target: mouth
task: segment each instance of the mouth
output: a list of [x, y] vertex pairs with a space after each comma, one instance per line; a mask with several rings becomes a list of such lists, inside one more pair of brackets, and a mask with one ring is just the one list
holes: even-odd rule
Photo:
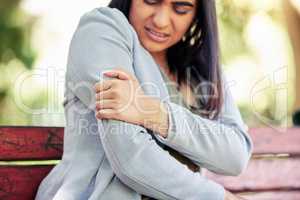
[[161, 42], [159, 43], [165, 42], [169, 39], [170, 35], [168, 34], [155, 31], [152, 29], [148, 27], [145, 27], [146, 32], [149, 38], [154, 41], [157, 42]]

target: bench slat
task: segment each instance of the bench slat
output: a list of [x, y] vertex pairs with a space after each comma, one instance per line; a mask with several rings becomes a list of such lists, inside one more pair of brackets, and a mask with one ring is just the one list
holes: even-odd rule
[[13, 160], [49, 160], [60, 159], [62, 154], [63, 148], [63, 134], [64, 128], [37, 127], [0, 127], [0, 160], [4, 161]]
[[[13, 167], [5, 167], [1, 166], [0, 169], [0, 199], [11, 200], [30, 200], [34, 199], [38, 186], [43, 178], [49, 173], [53, 166], [31, 166], [25, 167], [27, 166]], [[299, 200], [300, 195], [300, 191], [275, 191], [271, 192], [262, 192], [247, 194], [243, 194], [242, 196], [248, 199], [255, 200]]]
[[253, 128], [249, 130], [254, 145], [254, 149], [253, 153], [256, 154], [281, 154], [283, 153], [293, 155], [300, 155], [300, 128], [294, 128], [280, 129], [280, 131], [270, 128]]
[[54, 166], [34, 166], [6, 167], [0, 166], [0, 199], [7, 200], [33, 200], [37, 191], [38, 187], [40, 183], [53, 167]]
[[262, 192], [254, 194], [248, 194], [242, 195], [240, 196], [247, 198], [245, 199], [254, 200], [299, 200], [300, 198], [300, 191], [285, 191], [281, 192], [279, 191], [275, 191], [273, 192]]
[[[0, 160], [27, 160], [34, 159], [32, 160], [40, 159], [45, 160], [60, 159], [62, 154], [63, 144], [63, 135], [64, 127], [57, 128], [45, 127], [0, 127]], [[289, 128], [284, 132], [279, 132], [275, 129], [267, 128], [253, 128], [249, 131], [253, 140], [254, 146], [254, 154], [277, 154], [288, 153], [292, 155], [300, 155], [300, 128]]]
[[296, 190], [300, 190], [300, 172], [299, 168], [300, 164], [300, 158], [288, 159], [252, 159], [249, 164], [247, 168], [240, 176], [234, 177], [217, 175], [211, 172], [205, 170], [204, 173], [206, 176], [212, 179], [221, 184], [231, 191], [253, 191], [276, 190]]

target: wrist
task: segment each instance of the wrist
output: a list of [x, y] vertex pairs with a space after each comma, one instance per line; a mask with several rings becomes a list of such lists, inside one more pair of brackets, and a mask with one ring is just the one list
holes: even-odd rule
[[159, 134], [163, 137], [167, 137], [167, 134], [169, 122], [168, 115], [168, 111], [166, 107], [163, 102], [156, 98], [150, 97], [144, 102], [146, 108], [143, 117], [142, 124], [144, 127], [149, 129]]

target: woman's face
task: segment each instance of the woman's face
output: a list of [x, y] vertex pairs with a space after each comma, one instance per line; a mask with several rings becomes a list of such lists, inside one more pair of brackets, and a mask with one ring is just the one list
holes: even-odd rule
[[139, 39], [144, 47], [146, 49], [151, 53], [155, 53], [166, 52], [167, 49], [177, 43], [184, 35], [189, 28], [193, 21], [194, 17], [196, 13], [196, 0], [132, 0], [131, 7], [129, 15], [129, 20], [131, 24], [134, 28], [138, 35]]

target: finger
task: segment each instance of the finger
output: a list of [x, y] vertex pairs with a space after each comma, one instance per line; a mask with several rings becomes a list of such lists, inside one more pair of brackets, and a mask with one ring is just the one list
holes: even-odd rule
[[137, 80], [137, 79], [133, 73], [132, 75], [129, 71], [122, 69], [124, 68], [116, 68], [113, 70], [116, 70], [122, 72], [128, 76], [129, 78], [126, 80], [130, 79], [133, 80]]
[[101, 81], [96, 83], [94, 86], [94, 88], [95, 92], [99, 92], [110, 89], [112, 85], [112, 81], [110, 80], [104, 80], [106, 81]]
[[104, 100], [97, 101], [96, 104], [96, 110], [98, 111], [102, 109], [112, 109], [116, 107], [116, 105], [115, 101], [114, 101], [110, 99], [102, 99]]
[[113, 91], [109, 89], [107, 90], [96, 93], [96, 101], [98, 101], [106, 99], [114, 99], [115, 96], [113, 92], [111, 92]]
[[112, 70], [103, 72], [104, 75], [108, 77], [115, 78], [117, 78], [121, 80], [127, 80], [131, 79], [131, 78], [130, 74], [122, 70], [119, 70], [116, 69]]
[[101, 119], [114, 119], [115, 117], [116, 111], [112, 109], [103, 109], [98, 111], [97, 110], [96, 117], [96, 118]]

